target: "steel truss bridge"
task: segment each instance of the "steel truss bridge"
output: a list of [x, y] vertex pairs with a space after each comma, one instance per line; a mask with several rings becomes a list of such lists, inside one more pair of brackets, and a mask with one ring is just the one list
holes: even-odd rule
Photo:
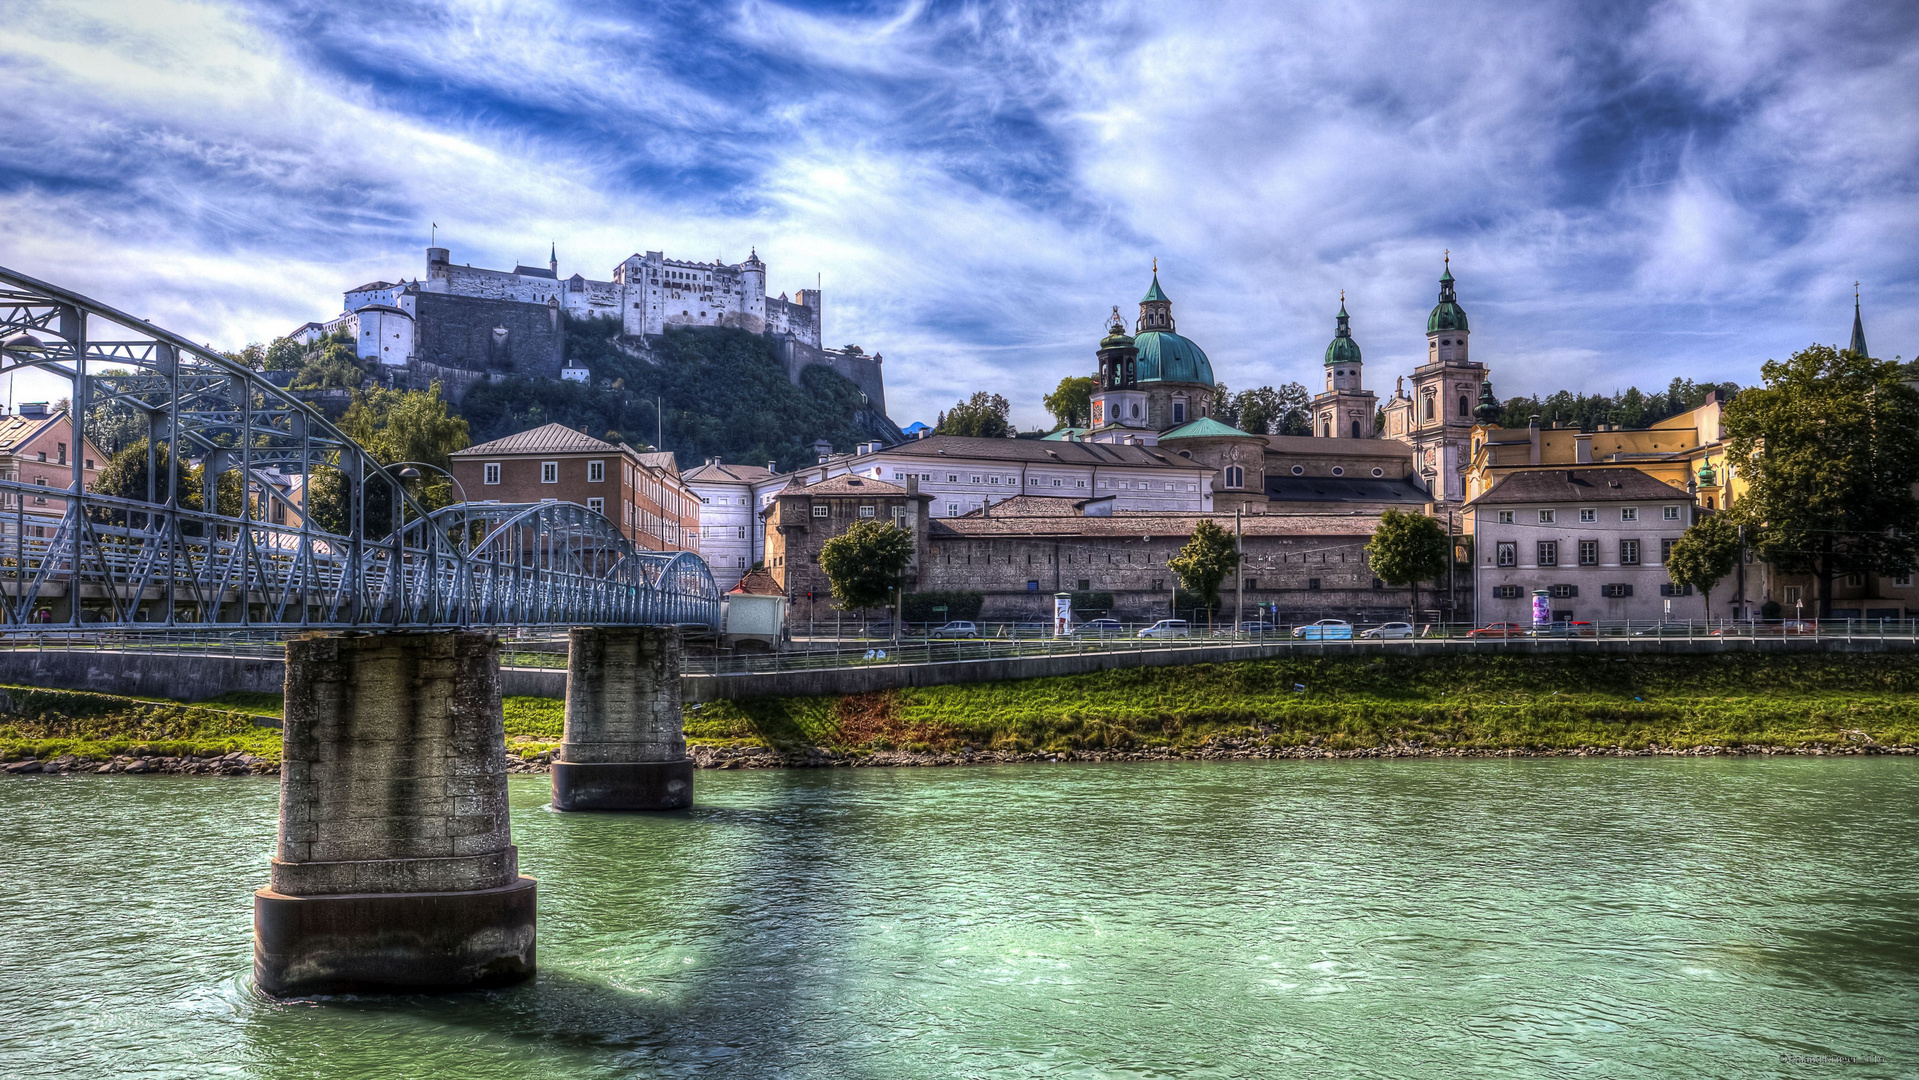
[[[697, 555], [640, 550], [602, 515], [572, 503], [462, 503], [430, 511], [369, 453], [293, 394], [216, 352], [95, 301], [0, 267], [0, 375], [36, 368], [69, 380], [75, 430], [60, 458], [0, 471], [0, 635], [42, 631], [385, 629], [594, 625], [676, 625], [718, 632], [721, 601], [707, 565]], [[110, 423], [146, 441], [145, 468], [118, 469], [137, 490], [111, 495], [88, 490], [83, 468], [91, 452], [81, 433]]]

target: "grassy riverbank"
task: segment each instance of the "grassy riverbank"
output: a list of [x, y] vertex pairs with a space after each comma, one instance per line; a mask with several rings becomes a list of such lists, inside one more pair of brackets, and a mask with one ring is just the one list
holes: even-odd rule
[[239, 752], [277, 762], [281, 754], [280, 730], [255, 725], [254, 715], [278, 716], [281, 701], [272, 695], [247, 694], [194, 704], [81, 692], [0, 686], [0, 761], [55, 758], [64, 754], [95, 761], [126, 755], [160, 757], [210, 757]]
[[[1332, 657], [1121, 670], [1079, 676], [897, 690], [863, 695], [756, 699], [688, 706], [685, 731], [690, 744], [723, 751], [763, 748], [790, 755], [814, 746], [837, 754], [989, 752], [1002, 755], [1062, 752], [1190, 751], [1210, 746], [1355, 752], [1369, 749], [1551, 752], [1595, 748], [1746, 747], [1784, 749], [1919, 746], [1919, 655], [1823, 654], [1605, 657], [1500, 655]], [[253, 715], [279, 716], [282, 702], [273, 695], [245, 694], [194, 704], [0, 686], [0, 761], [72, 755], [95, 760], [124, 754], [203, 757], [238, 751], [278, 762], [281, 733], [252, 723]], [[522, 696], [503, 702], [508, 748], [528, 759], [557, 747], [563, 729], [563, 702]]]
[[1593, 747], [1802, 747], [1919, 744], [1919, 657], [1894, 654], [1816, 654], [1781, 656], [1735, 654], [1724, 656], [1544, 656], [1336, 657], [1124, 670], [1058, 678], [907, 689], [847, 697], [772, 698], [716, 703], [688, 710], [688, 741], [763, 746], [787, 752], [809, 744], [840, 751], [950, 751], [967, 747], [1004, 752], [1194, 748], [1228, 738], [1271, 747], [1314, 747], [1337, 752], [1411, 745], [1426, 749], [1553, 751]]

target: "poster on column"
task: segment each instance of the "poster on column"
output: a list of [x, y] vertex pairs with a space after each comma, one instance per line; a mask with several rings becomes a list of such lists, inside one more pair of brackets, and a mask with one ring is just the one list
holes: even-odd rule
[[1055, 610], [1053, 632], [1054, 636], [1061, 637], [1068, 635], [1071, 631], [1072, 612], [1071, 607], [1071, 595], [1067, 593], [1060, 593], [1055, 595]]
[[1551, 623], [1551, 613], [1549, 591], [1542, 589], [1532, 591], [1532, 623], [1535, 628], [1545, 628]]

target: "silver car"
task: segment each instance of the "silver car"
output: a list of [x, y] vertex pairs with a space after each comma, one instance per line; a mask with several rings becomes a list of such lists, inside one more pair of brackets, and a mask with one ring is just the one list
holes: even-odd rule
[[1138, 636], [1142, 638], [1184, 638], [1190, 636], [1190, 626], [1186, 619], [1163, 619], [1140, 631]]
[[1402, 622], [1389, 622], [1365, 630], [1361, 636], [1365, 638], [1382, 639], [1409, 639], [1415, 637], [1415, 629], [1410, 623]]

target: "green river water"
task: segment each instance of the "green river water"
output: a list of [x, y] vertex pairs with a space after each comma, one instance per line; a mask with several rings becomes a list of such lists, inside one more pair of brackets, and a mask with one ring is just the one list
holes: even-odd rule
[[249, 986], [251, 890], [266, 881], [278, 790], [273, 779], [54, 777], [0, 781], [0, 1075], [31, 1077], [678, 1077], [919, 1078], [1009, 1077], [1722, 1077], [1919, 1075], [1919, 763], [1895, 758], [1193, 763], [699, 773], [693, 811], [659, 816], [561, 815], [545, 810], [545, 777], [513, 779], [514, 829], [525, 871], [540, 878], [539, 979], [519, 988], [466, 995], [276, 1003]]

